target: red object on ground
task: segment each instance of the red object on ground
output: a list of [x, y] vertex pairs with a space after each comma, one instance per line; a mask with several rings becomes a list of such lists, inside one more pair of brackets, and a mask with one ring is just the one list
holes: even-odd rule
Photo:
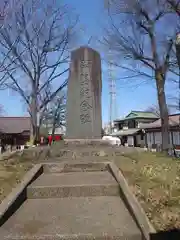
[[57, 135], [55, 137], [55, 141], [60, 141], [61, 139], [61, 137]]
[[52, 143], [52, 136], [48, 136], [49, 145], [50, 144]]
[[54, 139], [54, 141], [58, 141], [62, 140], [62, 137], [59, 135], [55, 135], [53, 140], [52, 138], [52, 135], [50, 135], [49, 137], [48, 135], [49, 144], [51, 144]]

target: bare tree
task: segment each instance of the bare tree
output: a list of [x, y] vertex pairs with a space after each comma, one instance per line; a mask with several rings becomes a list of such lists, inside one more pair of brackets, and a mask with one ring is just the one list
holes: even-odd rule
[[[3, 28], [5, 24], [8, 14], [9, 3], [10, 5], [9, 1], [2, 0], [0, 3], [0, 28]], [[4, 83], [3, 79], [1, 77], [0, 82], [0, 89], [2, 90], [4, 87], [3, 83]], [[0, 63], [0, 75], [2, 72], [2, 67]]]
[[[155, 113], [157, 116], [158, 117], [160, 118], [160, 110], [158, 105], [151, 105], [153, 106], [149, 106], [145, 111]], [[167, 107], [168, 109], [168, 114], [169, 114], [173, 113], [171, 112], [174, 111], [174, 105], [170, 104], [169, 103]]]
[[60, 91], [56, 96], [47, 106], [45, 112], [44, 110], [44, 114], [42, 116], [42, 124], [50, 127], [52, 131], [52, 137], [54, 137], [55, 131], [58, 128], [64, 127], [65, 125], [65, 121], [66, 103], [66, 95], [64, 91]]
[[6, 1], [2, 1], [0, 4], [0, 27], [4, 22], [6, 14], [6, 8], [8, 3]]
[[[69, 53], [70, 45], [77, 35], [75, 30], [77, 25], [78, 19], [68, 5], [52, 1], [40, 1], [28, 0], [20, 6], [19, 11], [14, 13], [4, 28], [0, 28], [0, 55], [2, 60], [1, 64], [3, 73], [2, 79], [5, 81], [5, 85], [18, 93], [27, 104], [31, 118], [33, 133], [33, 137], [37, 138], [37, 114], [42, 111], [45, 107], [56, 95], [60, 91], [66, 86], [67, 82], [65, 75], [68, 71]], [[50, 85], [53, 91], [47, 92]]]
[[[170, 11], [167, 3], [163, 0], [129, 0], [125, 1], [121, 0], [106, 0], [106, 6], [108, 10], [109, 24], [106, 28], [105, 35], [102, 41], [114, 54], [115, 58], [114, 63], [117, 66], [137, 74], [137, 72], [142, 79], [147, 78], [151, 81], [155, 80], [156, 87], [162, 125], [162, 149], [167, 151], [169, 144], [168, 106], [167, 106], [165, 92], [165, 85], [170, 66], [171, 61], [174, 61], [175, 57], [173, 51], [177, 22], [177, 16]], [[164, 31], [160, 30], [164, 28]]]
[[170, 96], [168, 97], [169, 101], [169, 104], [168, 105], [170, 109], [174, 112], [178, 111], [179, 113], [179, 98], [176, 96]]
[[4, 109], [3, 105], [0, 104], [0, 116], [3, 116], [5, 112]]
[[179, 17], [180, 17], [180, 0], [167, 0], [167, 2], [172, 10], [176, 12]]
[[160, 117], [160, 113], [159, 108], [157, 105], [151, 105], [153, 106], [149, 106], [145, 111], [155, 113], [157, 117], [161, 118]]

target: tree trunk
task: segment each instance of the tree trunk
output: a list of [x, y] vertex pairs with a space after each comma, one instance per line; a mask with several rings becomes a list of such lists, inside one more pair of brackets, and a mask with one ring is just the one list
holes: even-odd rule
[[162, 141], [162, 150], [164, 151], [168, 151], [169, 147], [169, 118], [168, 109], [166, 101], [165, 90], [165, 80], [163, 75], [161, 71], [157, 71], [156, 74], [156, 82], [157, 90], [158, 100], [160, 112], [161, 123]]
[[60, 114], [60, 112], [58, 112], [60, 105], [60, 103], [59, 103], [55, 112], [53, 121], [52, 132], [52, 139], [54, 139], [55, 132], [57, 124], [57, 120], [59, 120]]
[[31, 114], [32, 129], [31, 136], [31, 140], [33, 143], [34, 144], [36, 143], [37, 139], [38, 132], [37, 121], [37, 102], [36, 95], [34, 94], [32, 94], [31, 105], [31, 110], [30, 108]]
[[52, 128], [52, 140], [54, 140], [55, 133], [56, 127], [56, 122], [54, 120]]

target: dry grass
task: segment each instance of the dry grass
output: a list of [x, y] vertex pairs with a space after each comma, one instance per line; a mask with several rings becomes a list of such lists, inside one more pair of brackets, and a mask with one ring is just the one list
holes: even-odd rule
[[21, 180], [25, 173], [32, 167], [32, 163], [29, 161], [25, 161], [23, 162], [21, 158], [21, 160], [10, 158], [12, 159], [1, 161], [0, 162], [0, 204], [4, 198], [11, 192], [12, 188], [16, 186]]
[[[33, 148], [26, 150], [22, 152], [13, 152], [15, 153], [9, 155], [5, 153], [5, 156], [1, 156], [0, 165], [0, 204], [4, 198], [12, 191], [12, 188], [16, 186], [21, 180], [27, 171], [31, 169], [33, 165], [46, 159], [51, 156], [50, 152], [48, 147], [41, 147], [39, 148]], [[51, 152], [55, 152], [55, 156], [59, 152], [59, 148], [55, 147], [58, 149], [56, 149]]]
[[144, 209], [148, 217], [154, 226], [158, 230], [162, 230], [174, 228], [180, 228], [180, 161], [167, 157], [161, 154], [145, 153], [137, 153], [133, 153], [125, 154], [121, 157], [115, 157], [115, 162], [122, 171], [128, 182], [133, 192], [137, 198]]

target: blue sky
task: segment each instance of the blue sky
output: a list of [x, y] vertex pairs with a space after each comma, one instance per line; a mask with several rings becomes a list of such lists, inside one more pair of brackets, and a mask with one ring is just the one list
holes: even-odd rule
[[[89, 1], [85, 0], [63, 0], [75, 8], [80, 17], [80, 24], [83, 31], [81, 34], [81, 38], [79, 42], [80, 45], [85, 45], [90, 37], [92, 36], [91, 47], [95, 48], [101, 52], [101, 50], [98, 44], [97, 39], [101, 37], [103, 31], [102, 30], [103, 23], [105, 22], [105, 15], [103, 15], [103, 7], [102, 0], [93, 0]], [[156, 97], [156, 90], [154, 84], [142, 85], [134, 87], [130, 85], [122, 84], [121, 80], [117, 80], [116, 85], [117, 92], [116, 103], [116, 118], [122, 117], [127, 114], [132, 110], [144, 110], [148, 107], [157, 102]], [[3, 91], [0, 95], [0, 104], [3, 104], [7, 115], [10, 116], [15, 116], [26, 115], [26, 110], [17, 94], [12, 94], [12, 92], [7, 91]], [[103, 122], [107, 122], [109, 118], [109, 101], [108, 78], [107, 67], [103, 62], [103, 75], [102, 79], [103, 83], [102, 102], [102, 110]], [[120, 78], [121, 76], [121, 71], [114, 71], [115, 77]], [[134, 81], [138, 79], [134, 79]]]

